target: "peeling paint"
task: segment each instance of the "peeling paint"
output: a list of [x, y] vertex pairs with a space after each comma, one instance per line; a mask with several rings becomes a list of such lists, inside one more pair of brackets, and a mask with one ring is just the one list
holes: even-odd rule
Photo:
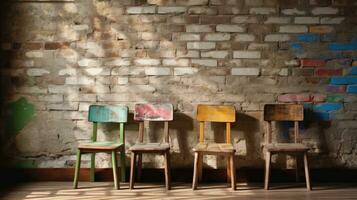
[[22, 97], [16, 101], [8, 104], [5, 115], [6, 115], [6, 131], [8, 135], [12, 136], [16, 135], [20, 131], [26, 126], [35, 114], [35, 110], [34, 106], [27, 101], [27, 99]]

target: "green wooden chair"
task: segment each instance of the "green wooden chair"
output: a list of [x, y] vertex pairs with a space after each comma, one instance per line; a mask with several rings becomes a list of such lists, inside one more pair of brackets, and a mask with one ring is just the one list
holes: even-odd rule
[[[125, 182], [125, 148], [124, 144], [125, 140], [124, 129], [124, 123], [127, 122], [128, 108], [125, 106], [113, 106], [95, 105], [91, 105], [89, 108], [88, 121], [93, 122], [93, 132], [91, 142], [86, 143], [82, 143], [78, 145], [76, 166], [75, 167], [75, 171], [73, 187], [76, 189], [78, 186], [78, 180], [80, 168], [81, 160], [81, 155], [85, 153], [91, 153], [90, 175], [90, 179], [92, 182], [95, 181], [95, 152], [104, 152], [111, 153], [112, 157], [113, 174], [115, 187], [116, 189], [120, 189], [117, 172], [117, 159], [116, 154], [120, 151], [121, 159], [120, 163], [121, 167], [121, 180]], [[97, 141], [97, 127], [98, 123], [119, 123], [119, 132], [120, 134], [119, 141]]]

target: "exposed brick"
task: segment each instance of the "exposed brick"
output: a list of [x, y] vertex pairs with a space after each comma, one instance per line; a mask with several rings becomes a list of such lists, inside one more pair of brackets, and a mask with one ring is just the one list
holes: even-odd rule
[[236, 34], [235, 39], [233, 40], [237, 41], [246, 42], [250, 42], [255, 40], [255, 36], [252, 34]]
[[258, 23], [258, 19], [257, 17], [248, 15], [249, 16], [236, 16], [232, 18], [231, 22], [234, 23], [241, 24], [245, 24]]
[[35, 42], [30, 42], [32, 43], [27, 43], [23, 44], [23, 48], [29, 50], [38, 50], [42, 49], [43, 45], [43, 43]]
[[282, 14], [287, 15], [305, 15], [306, 13], [306, 11], [297, 9], [298, 8], [291, 8], [287, 9], [283, 9], [281, 12]]
[[286, 24], [291, 22], [291, 18], [289, 17], [268, 17], [268, 19], [263, 23], [268, 24]]
[[216, 8], [206, 7], [190, 7], [188, 11], [189, 14], [194, 15], [216, 15], [218, 12]]
[[308, 32], [308, 27], [303, 25], [283, 25], [285, 26], [280, 26], [279, 28], [279, 32], [284, 33], [303, 33]]
[[260, 51], [234, 51], [233, 54], [233, 58], [242, 58], [257, 59], [261, 58], [261, 54]]
[[176, 57], [181, 58], [198, 58], [199, 56], [199, 51], [191, 50], [178, 50], [176, 53]]
[[249, 10], [249, 14], [265, 15], [274, 14], [276, 13], [276, 9], [274, 8], [261, 7], [259, 8], [252, 8]]
[[318, 33], [320, 34], [333, 32], [334, 31], [334, 27], [330, 26], [320, 25], [318, 26], [310, 26], [309, 28], [309, 32], [314, 33]]
[[293, 68], [292, 71], [292, 75], [295, 76], [312, 76], [314, 75], [314, 71], [316, 70], [309, 68]]
[[325, 65], [325, 61], [323, 60], [307, 59], [302, 59], [300, 62], [301, 66], [304, 67], [324, 67]]
[[70, 44], [69, 42], [48, 42], [46, 43], [45, 44], [45, 49], [48, 50], [52, 50], [65, 48], [69, 48]]
[[314, 102], [324, 102], [325, 101], [327, 97], [326, 94], [311, 94], [311, 101]]
[[148, 67], [146, 68], [145, 69], [145, 74], [151, 76], [151, 75], [153, 76], [170, 75], [171, 73], [171, 72], [170, 68], [162, 67]]
[[311, 100], [311, 96], [308, 94], [285, 94], [283, 95], [279, 95], [278, 97], [278, 101], [281, 102], [310, 102]]
[[217, 67], [217, 60], [209, 59], [192, 59], [191, 62], [193, 66], [202, 66], [213, 67]]
[[340, 24], [346, 19], [343, 17], [322, 17], [320, 20], [320, 24]]
[[189, 33], [181, 33], [177, 34], [174, 34], [173, 37], [174, 40], [185, 41], [198, 41], [200, 40], [200, 36], [199, 34]]
[[285, 34], [268, 34], [270, 35], [266, 35], [264, 39], [265, 42], [280, 42], [289, 41], [291, 39], [289, 35]]
[[201, 24], [229, 24], [231, 20], [230, 16], [202, 16], [201, 19]]
[[319, 24], [319, 19], [320, 21], [319, 17], [295, 17], [294, 19], [294, 23], [297, 24]]
[[160, 64], [160, 60], [158, 59], [151, 59], [147, 58], [143, 58], [141, 59], [135, 59], [134, 62], [136, 65], [151, 66], [159, 65]]
[[186, 7], [169, 6], [161, 6], [159, 7], [158, 8], [158, 13], [161, 14], [177, 13], [182, 13], [186, 12]]
[[164, 59], [163, 61], [163, 65], [168, 66], [176, 66], [185, 67], [189, 65], [189, 60], [187, 59]]
[[144, 7], [137, 6], [139, 7], [128, 7], [127, 9], [127, 13], [130, 14], [151, 14], [155, 13], [155, 9], [157, 9], [153, 6], [145, 6], [147, 7], [143, 6]]
[[45, 69], [35, 68], [31, 68], [33, 69], [28, 69], [27, 71], [27, 75], [30, 76], [41, 76], [46, 75], [51, 73], [47, 70]]
[[216, 45], [216, 43], [212, 42], [188, 42], [187, 45], [187, 49], [206, 49], [206, 50], [210, 49], [214, 49]]
[[311, 13], [314, 15], [334, 15], [338, 14], [339, 10], [338, 8], [328, 7], [317, 7], [313, 9], [312, 8]]
[[316, 69], [315, 74], [315, 75], [320, 76], [339, 76], [343, 75], [343, 70], [341, 69], [334, 69], [322, 68], [318, 68], [320, 69]]
[[224, 24], [220, 24], [216, 26], [216, 31], [219, 32], [244, 32], [246, 30], [245, 27], [238, 25], [232, 25]]
[[229, 54], [229, 52], [227, 51], [210, 51], [206, 52], [201, 52], [201, 57], [206, 58], [227, 58]]
[[230, 40], [230, 36], [231, 38], [230, 34], [226, 33], [208, 33], [210, 34], [206, 34], [204, 37], [204, 40], [213, 41], [223, 41]]
[[186, 32], [213, 32], [213, 28], [211, 26], [207, 25], [198, 25], [193, 24], [189, 25], [186, 25]]
[[208, 0], [176, 0], [176, 2], [178, 5], [193, 6], [204, 5], [208, 5]]
[[232, 68], [231, 73], [231, 75], [242, 76], [258, 76], [260, 73], [260, 69], [258, 68]]
[[197, 68], [185, 67], [177, 67], [179, 68], [174, 68], [174, 75], [177, 76], [192, 75], [197, 73], [198, 71], [198, 69]]

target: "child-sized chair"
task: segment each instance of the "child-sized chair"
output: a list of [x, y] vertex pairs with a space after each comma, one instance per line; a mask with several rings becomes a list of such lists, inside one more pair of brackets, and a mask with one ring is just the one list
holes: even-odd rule
[[[234, 191], [236, 188], [236, 171], [234, 159], [235, 150], [232, 144], [231, 139], [231, 123], [235, 122], [235, 108], [232, 106], [210, 105], [198, 105], [197, 110], [197, 119], [199, 122], [199, 143], [193, 148], [194, 154], [194, 170], [192, 190], [197, 189], [197, 185], [198, 179], [201, 179], [202, 173], [202, 169], [203, 155], [223, 155], [228, 158], [227, 163], [227, 176], [231, 183], [231, 187]], [[205, 142], [204, 130], [205, 122], [215, 122], [226, 123], [226, 143], [209, 143]]]
[[[124, 181], [125, 179], [125, 148], [124, 144], [125, 140], [124, 127], [124, 123], [127, 122], [128, 108], [125, 106], [113, 106], [95, 105], [91, 105], [89, 108], [88, 121], [93, 122], [93, 131], [91, 141], [92, 142], [82, 143], [78, 145], [77, 156], [77, 160], [75, 170], [74, 180], [73, 187], [76, 188], [78, 187], [78, 180], [80, 168], [81, 160], [81, 155], [87, 153], [91, 153], [90, 174], [90, 180], [95, 182], [95, 152], [104, 152], [111, 153], [112, 157], [112, 163], [113, 173], [115, 188], [119, 189], [119, 184], [117, 170], [117, 152], [120, 152], [121, 158], [120, 164], [121, 166], [121, 180]], [[118, 141], [97, 141], [97, 129], [98, 123], [119, 123], [119, 127], [118, 131], [120, 135]]]
[[[301, 143], [299, 137], [299, 122], [304, 120], [304, 110], [303, 105], [293, 104], [268, 104], [264, 106], [264, 120], [267, 121], [266, 131], [265, 138], [265, 143], [264, 147], [266, 152], [265, 165], [265, 189], [268, 190], [269, 188], [270, 168], [271, 162], [271, 158], [272, 154], [282, 153], [287, 154], [291, 154], [296, 156], [296, 165], [297, 165], [298, 155], [299, 156], [303, 155], [307, 190], [311, 190], [308, 164], [307, 155], [307, 151], [310, 149], [306, 145]], [[294, 121], [294, 143], [272, 143], [272, 138], [271, 134], [272, 130], [272, 121]], [[298, 177], [298, 170], [297, 166], [296, 167], [296, 177]]]
[[[170, 181], [170, 154], [169, 131], [169, 124], [168, 122], [173, 120], [173, 108], [172, 104], [136, 104], [135, 107], [134, 120], [139, 121], [139, 133], [138, 142], [131, 147], [130, 146], [131, 156], [130, 183], [129, 189], [134, 189], [135, 170], [136, 158], [138, 158], [138, 179], [140, 179], [142, 166], [142, 154], [147, 153], [156, 153], [164, 155], [165, 159], [165, 177], [166, 189], [170, 190], [171, 186]], [[153, 143], [151, 142], [144, 142], [144, 133], [145, 135], [144, 126], [144, 121], [159, 121], [164, 122], [164, 138], [162, 142]]]

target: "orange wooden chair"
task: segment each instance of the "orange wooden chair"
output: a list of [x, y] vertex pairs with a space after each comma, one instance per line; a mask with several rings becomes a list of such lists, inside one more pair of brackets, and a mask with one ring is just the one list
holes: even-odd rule
[[[131, 155], [130, 181], [129, 188], [132, 189], [134, 188], [135, 170], [136, 158], [138, 158], [138, 171], [137, 173], [139, 181], [141, 176], [142, 162], [142, 154], [147, 153], [156, 153], [161, 154], [165, 156], [165, 177], [166, 189], [170, 190], [171, 186], [170, 181], [170, 154], [169, 131], [169, 124], [168, 122], [173, 120], [173, 108], [172, 104], [136, 104], [135, 107], [134, 120], [139, 121], [139, 135], [138, 142], [129, 149], [132, 152]], [[152, 143], [154, 142], [144, 142], [144, 121], [160, 121], [164, 122], [164, 137], [162, 142]]]
[[[264, 106], [264, 120], [267, 122], [264, 148], [266, 152], [265, 169], [265, 189], [268, 190], [269, 188], [270, 168], [271, 162], [271, 158], [272, 154], [282, 153], [296, 155], [296, 163], [297, 165], [298, 156], [303, 154], [304, 160], [304, 164], [306, 183], [307, 189], [311, 190], [310, 180], [309, 173], [307, 155], [308, 147], [300, 142], [299, 137], [299, 122], [304, 120], [304, 110], [303, 105], [291, 104], [268, 104]], [[294, 121], [294, 143], [272, 143], [272, 121]], [[298, 169], [296, 166], [296, 176], [298, 179]]]
[[[197, 185], [198, 179], [201, 179], [202, 175], [202, 169], [203, 155], [223, 155], [228, 157], [227, 164], [227, 173], [228, 181], [230, 181], [232, 189], [235, 190], [236, 188], [236, 175], [234, 158], [235, 150], [232, 144], [231, 139], [231, 123], [235, 122], [235, 108], [232, 106], [208, 105], [198, 105], [197, 110], [197, 119], [199, 122], [199, 143], [193, 148], [194, 154], [194, 166], [193, 181], [192, 190], [197, 189]], [[209, 143], [205, 142], [204, 129], [205, 122], [215, 122], [226, 123], [226, 143]]]

